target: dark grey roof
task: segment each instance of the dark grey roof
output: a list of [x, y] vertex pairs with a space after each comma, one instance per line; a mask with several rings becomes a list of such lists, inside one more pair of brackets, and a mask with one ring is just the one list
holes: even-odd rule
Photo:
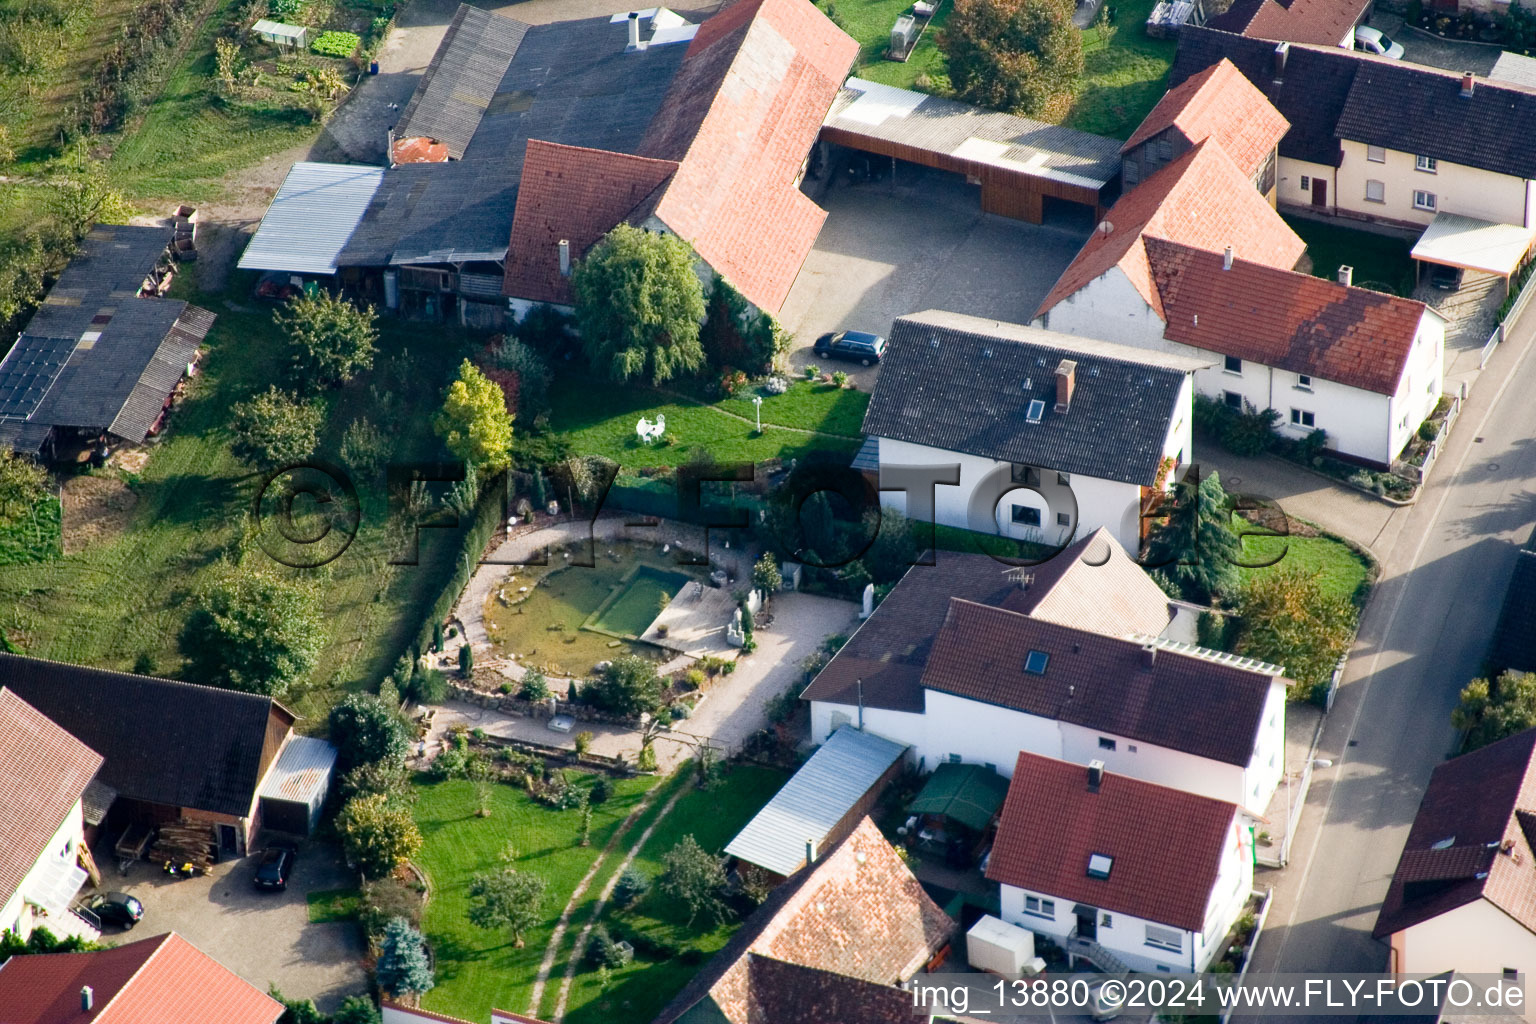
[[110, 295], [114, 297], [130, 297], [135, 296], [158, 264], [166, 262], [166, 251], [173, 238], [173, 228], [169, 226], [124, 226], [99, 224], [94, 226], [81, 243], [78, 252], [61, 274], [49, 294], [52, 300], [69, 297]]
[[684, 41], [626, 52], [628, 30], [626, 22], [605, 16], [529, 27], [506, 17], [462, 6], [396, 129], [399, 136], [427, 135], [445, 142], [459, 160], [444, 164], [414, 164], [390, 168], [337, 264], [371, 266], [501, 259], [507, 251], [527, 140], [532, 139], [635, 154], [689, 47]]
[[261, 778], [294, 716], [270, 698], [209, 687], [0, 653], [0, 686], [9, 689], [106, 759], [97, 777], [124, 798], [239, 816], [248, 815]]
[[[1204, 363], [1068, 337], [1043, 330], [931, 310], [895, 320], [863, 426], [864, 433], [987, 458], [1147, 486], [1153, 484], [1187, 373]], [[1062, 360], [1076, 361], [1076, 385], [1068, 413], [1055, 412], [1055, 373]], [[1041, 422], [1027, 423], [1027, 411], [1033, 399], [1043, 402]]]

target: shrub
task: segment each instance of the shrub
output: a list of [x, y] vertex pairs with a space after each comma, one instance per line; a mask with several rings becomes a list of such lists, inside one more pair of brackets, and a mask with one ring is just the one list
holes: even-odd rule
[[627, 909], [635, 904], [646, 895], [650, 888], [650, 878], [632, 865], [624, 870], [615, 885], [612, 896], [615, 905], [622, 909]]
[[732, 397], [748, 385], [749, 381], [746, 374], [741, 371], [727, 368], [723, 373], [719, 385], [719, 391], [723, 397]]
[[1438, 425], [1428, 419], [1421, 423], [1417, 429], [1417, 434], [1419, 438], [1427, 442], [1432, 442], [1438, 437], [1439, 431]]
[[763, 390], [770, 395], [781, 395], [786, 393], [789, 389], [789, 383], [788, 379], [780, 376], [772, 376], [763, 385]]
[[332, 1018], [331, 1024], [381, 1024], [381, 1015], [378, 1009], [368, 997], [359, 995], [346, 998]]
[[409, 696], [418, 703], [427, 704], [439, 704], [447, 697], [448, 678], [439, 670], [428, 668], [417, 671], [413, 677], [408, 692]]
[[376, 979], [381, 989], [397, 996], [418, 996], [435, 986], [434, 974], [421, 933], [402, 918], [395, 918], [386, 926], [375, 967]]
[[349, 425], [343, 435], [340, 448], [341, 458], [347, 466], [365, 473], [374, 473], [388, 461], [392, 448], [392, 441], [368, 417], [360, 417]]
[[1315, 577], [1298, 570], [1275, 567], [1254, 575], [1244, 586], [1238, 601], [1243, 627], [1234, 653], [1285, 666], [1287, 676], [1297, 684], [1298, 696], [1306, 697], [1327, 685], [1339, 660], [1347, 653], [1355, 631], [1358, 614], [1350, 599], [1323, 591]]
[[1475, 679], [1461, 691], [1459, 704], [1452, 714], [1452, 725], [1466, 733], [1465, 750], [1473, 750], [1536, 725], [1536, 673], [1509, 670], [1492, 680], [1484, 678]]
[[458, 659], [460, 671], [466, 676], [471, 674], [473, 667], [473, 654], [472, 647], [466, 642], [459, 649]]
[[590, 790], [588, 797], [589, 803], [596, 805], [604, 803], [612, 796], [613, 784], [610, 778], [605, 775], [599, 775]]
[[810, 381], [814, 381], [821, 375], [821, 367], [816, 364], [807, 364], [804, 369], [805, 377]]
[[548, 390], [552, 377], [551, 371], [544, 357], [530, 345], [511, 337], [506, 337], [493, 353], [492, 360], [497, 367], [515, 373], [518, 379], [517, 414], [523, 421], [528, 422], [547, 409]]
[[332, 30], [321, 33], [311, 43], [310, 48], [312, 52], [320, 55], [345, 59], [353, 55], [358, 49], [361, 43], [360, 37], [352, 32]]
[[376, 943], [382, 937], [389, 922], [395, 918], [403, 918], [413, 926], [419, 926], [422, 904], [421, 894], [413, 887], [392, 877], [388, 877], [364, 883], [362, 887], [362, 905], [359, 915], [359, 922], [369, 940]]
[[347, 858], [367, 878], [386, 878], [402, 862], [415, 855], [421, 847], [422, 839], [409, 809], [381, 794], [368, 794], [352, 798], [344, 807], [336, 822]]
[[697, 690], [701, 688], [706, 681], [706, 673], [700, 668], [694, 667], [687, 670], [682, 677], [681, 682], [684, 687], [689, 690]]
[[394, 709], [387, 706], [375, 695], [355, 693], [347, 696], [330, 710], [328, 721], [330, 741], [336, 746], [341, 767], [345, 770], [356, 765], [380, 761], [402, 764], [409, 751], [407, 728]]
[[230, 429], [233, 435], [231, 448], [236, 457], [256, 468], [290, 465], [308, 458], [316, 447], [325, 416], [323, 407], [316, 401], [298, 399], [273, 385], [265, 392], [232, 406], [230, 418]]
[[600, 677], [582, 689], [582, 701], [591, 706], [619, 715], [632, 716], [656, 710], [661, 704], [664, 692], [664, 684], [657, 674], [654, 663], [638, 655], [625, 655], [611, 661]]
[[752, 575], [754, 587], [771, 594], [779, 589], [784, 582], [777, 561], [771, 552], [764, 552], [753, 566]]
[[832, 378], [832, 382], [836, 388], [843, 389], [847, 387], [850, 379], [848, 374], [844, 371], [839, 370], [833, 373]]
[[519, 695], [522, 699], [534, 702], [539, 702], [547, 700], [551, 693], [545, 676], [537, 671], [531, 670], [524, 675], [519, 691]]
[[642, 746], [637, 756], [636, 769], [642, 772], [654, 772], [659, 768], [653, 744], [647, 741]]

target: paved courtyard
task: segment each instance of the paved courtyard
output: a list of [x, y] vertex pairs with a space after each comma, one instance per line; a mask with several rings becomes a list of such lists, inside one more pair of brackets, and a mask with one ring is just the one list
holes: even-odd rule
[[103, 938], [116, 943], [159, 935], [172, 930], [261, 990], [275, 984], [288, 998], [313, 998], [322, 1012], [333, 1012], [345, 997], [367, 991], [362, 962], [365, 950], [354, 922], [310, 924], [305, 897], [306, 892], [356, 887], [356, 876], [345, 868], [333, 847], [312, 842], [303, 844], [286, 893], [258, 892], [251, 883], [258, 859], [254, 856], [218, 863], [206, 877], [175, 880], [147, 861], [133, 864], [127, 877], [120, 875], [111, 857], [101, 857], [104, 889], [127, 892], [144, 903], [144, 918], [130, 934], [111, 927]]
[[1372, 15], [1367, 24], [1378, 29], [1403, 46], [1405, 61], [1458, 72], [1470, 71], [1483, 76], [1488, 75], [1501, 52], [1498, 46], [1469, 41], [1444, 38], [1420, 29], [1405, 26], [1402, 17], [1383, 11], [1376, 11]]
[[954, 175], [900, 163], [893, 178], [852, 184], [843, 173], [817, 201], [829, 215], [780, 313], [780, 322], [796, 336], [789, 363], [797, 369], [809, 362], [825, 363], [823, 370], [844, 369], [867, 390], [877, 371], [848, 363], [831, 364], [814, 358], [811, 348], [817, 336], [828, 331], [852, 328], [886, 335], [896, 317], [934, 307], [1025, 324], [1091, 231], [1091, 216], [1072, 226], [1037, 226], [981, 212], [978, 189]]

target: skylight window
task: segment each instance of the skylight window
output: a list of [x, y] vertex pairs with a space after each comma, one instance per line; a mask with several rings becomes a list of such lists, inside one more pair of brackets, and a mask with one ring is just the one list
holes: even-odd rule
[[1049, 655], [1045, 652], [1032, 650], [1028, 653], [1025, 663], [1025, 671], [1032, 674], [1041, 675], [1045, 674], [1049, 659]]
[[1030, 401], [1027, 409], [1026, 418], [1027, 422], [1033, 424], [1037, 424], [1042, 421], [1045, 404], [1044, 400], [1034, 399]]
[[1091, 878], [1108, 879], [1112, 868], [1113, 858], [1108, 855], [1097, 853], [1092, 853], [1089, 858], [1087, 868], [1087, 876]]

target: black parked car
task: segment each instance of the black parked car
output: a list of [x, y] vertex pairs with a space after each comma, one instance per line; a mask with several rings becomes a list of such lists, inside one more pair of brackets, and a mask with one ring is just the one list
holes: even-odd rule
[[280, 891], [285, 891], [296, 857], [296, 848], [285, 844], [273, 844], [264, 852], [254, 875], [254, 884], [257, 889]]
[[1431, 284], [1437, 289], [1449, 291], [1457, 291], [1462, 284], [1464, 273], [1462, 268], [1436, 264], [1431, 267], [1430, 278]]
[[102, 923], [119, 925], [126, 930], [131, 930], [143, 917], [143, 905], [138, 899], [120, 892], [97, 892], [83, 901], [83, 906], [94, 914]]
[[881, 336], [857, 331], [843, 331], [821, 335], [814, 344], [813, 349], [816, 356], [822, 358], [835, 358], [858, 362], [865, 366], [880, 363], [887, 341]]

